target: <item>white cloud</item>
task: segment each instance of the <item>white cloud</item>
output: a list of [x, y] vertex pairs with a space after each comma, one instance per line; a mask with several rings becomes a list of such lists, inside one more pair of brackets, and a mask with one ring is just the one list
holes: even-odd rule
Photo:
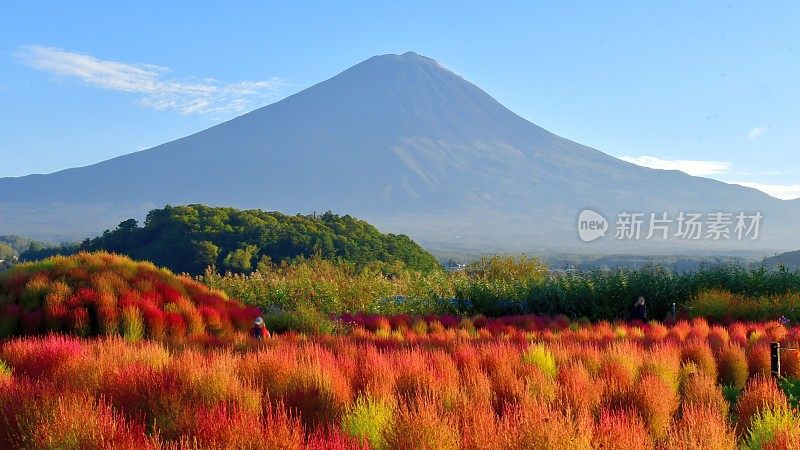
[[619, 159], [642, 166], [656, 169], [669, 170], [678, 170], [694, 176], [708, 176], [724, 174], [730, 171], [731, 166], [731, 162], [719, 161], [697, 160], [677, 160], [667, 159], [651, 156], [623, 156]]
[[98, 59], [90, 55], [65, 51], [57, 48], [34, 45], [23, 47], [18, 54], [20, 60], [28, 66], [60, 76], [76, 78], [90, 85], [105, 89], [139, 94], [144, 95], [138, 102], [141, 106], [159, 110], [172, 109], [186, 115], [200, 113], [211, 114], [241, 113], [248, 109], [251, 97], [262, 96], [276, 89], [279, 83], [277, 79], [266, 81], [248, 81], [233, 83], [225, 83], [210, 78], [197, 81], [173, 80], [166, 78], [169, 68], [148, 64], [130, 64], [114, 61]]
[[760, 138], [768, 131], [769, 127], [768, 125], [763, 125], [755, 128], [750, 131], [748, 135], [749, 139], [754, 142], [758, 140]]
[[733, 182], [731, 183], [757, 189], [771, 196], [781, 199], [788, 200], [800, 198], [800, 184], [786, 185], [767, 184], [751, 182]]

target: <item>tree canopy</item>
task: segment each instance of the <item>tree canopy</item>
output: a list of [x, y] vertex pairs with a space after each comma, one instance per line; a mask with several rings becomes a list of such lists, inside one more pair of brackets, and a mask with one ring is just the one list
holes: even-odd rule
[[282, 213], [196, 205], [171, 206], [150, 211], [141, 227], [134, 219], [125, 220], [115, 230], [108, 230], [98, 237], [84, 241], [80, 250], [103, 250], [128, 255], [135, 259], [148, 260], [178, 272], [200, 274], [209, 266], [216, 266], [218, 270], [242, 273], [252, 272], [261, 264], [271, 264], [302, 257], [306, 258], [317, 255], [325, 259], [349, 262], [358, 267], [379, 264], [395, 266], [399, 263], [411, 269], [427, 272], [440, 269], [438, 261], [407, 236], [381, 233], [371, 224], [347, 215], [341, 216], [328, 212], [321, 215], [286, 215]]

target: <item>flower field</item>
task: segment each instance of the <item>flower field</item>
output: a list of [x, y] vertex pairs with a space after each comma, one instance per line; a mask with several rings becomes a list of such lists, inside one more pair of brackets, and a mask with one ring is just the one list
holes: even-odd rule
[[[800, 448], [800, 414], [797, 409], [797, 384], [769, 379], [769, 341], [797, 347], [800, 330], [776, 322], [711, 325], [700, 319], [667, 326], [657, 323], [571, 322], [563, 317], [520, 316], [498, 319], [475, 318], [351, 316], [352, 331], [346, 335], [282, 335], [257, 344], [236, 333], [229, 346], [167, 345], [153, 341], [129, 342], [121, 338], [89, 339], [54, 335], [13, 339], [0, 343], [0, 448], [447, 448], [668, 449]], [[786, 378], [800, 378], [798, 353], [785, 352], [782, 363]]]

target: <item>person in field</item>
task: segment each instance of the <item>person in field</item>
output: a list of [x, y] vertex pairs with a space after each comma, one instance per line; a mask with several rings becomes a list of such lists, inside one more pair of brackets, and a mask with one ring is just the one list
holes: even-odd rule
[[640, 296], [634, 306], [633, 311], [632, 320], [638, 320], [642, 322], [647, 322], [647, 312], [646, 301], [644, 297]]
[[253, 328], [251, 330], [251, 336], [257, 340], [262, 340], [266, 339], [270, 337], [270, 333], [266, 327], [265, 323], [262, 317], [258, 317], [255, 321]]

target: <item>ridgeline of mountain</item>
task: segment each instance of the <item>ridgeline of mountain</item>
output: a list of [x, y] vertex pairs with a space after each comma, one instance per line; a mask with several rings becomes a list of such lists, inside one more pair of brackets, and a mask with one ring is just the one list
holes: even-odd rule
[[764, 259], [763, 264], [768, 267], [778, 267], [782, 266], [792, 270], [800, 270], [800, 250], [796, 250], [772, 256]]
[[[746, 248], [776, 249], [800, 246], [792, 230], [800, 218], [800, 203], [776, 200], [756, 190], [680, 173], [639, 167], [555, 135], [514, 114], [483, 91], [429, 58], [410, 53], [376, 56], [288, 98], [187, 137], [93, 165], [49, 174], [0, 179], [0, 232], [62, 240], [93, 235], [130, 217], [142, 218], [147, 211], [167, 205], [198, 203], [303, 213], [331, 210], [364, 218], [385, 231], [404, 233], [427, 246], [440, 248], [602, 250], [606, 248], [635, 252], [642, 248], [672, 252], [681, 246], [703, 249]], [[612, 235], [588, 247], [577, 239], [576, 220], [579, 210], [589, 207], [603, 213], [612, 223], [619, 212], [759, 211], [765, 216], [760, 239], [750, 242], [616, 242]]]

